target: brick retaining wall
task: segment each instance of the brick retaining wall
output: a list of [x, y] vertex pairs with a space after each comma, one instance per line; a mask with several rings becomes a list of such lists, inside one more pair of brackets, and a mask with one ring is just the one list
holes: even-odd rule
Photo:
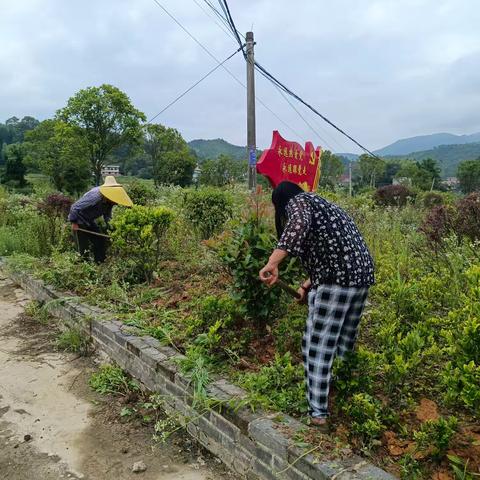
[[[209, 410], [204, 413], [199, 406], [200, 413], [193, 408], [192, 390], [188, 379], [179, 370], [177, 361], [184, 356], [172, 348], [162, 345], [151, 336], [136, 336], [128, 332], [128, 328], [110, 314], [98, 308], [81, 303], [78, 297], [69, 297], [25, 273], [8, 272], [12, 279], [21, 286], [35, 299], [45, 303], [45, 308], [54, 316], [60, 319], [69, 326], [79, 328], [91, 337], [97, 348], [106, 354], [122, 368], [152, 391], [164, 395], [167, 410], [183, 415], [188, 433], [232, 469], [247, 479], [278, 479], [301, 480], [312, 479], [319, 480], [374, 479], [393, 480], [394, 477], [357, 456], [353, 455], [338, 461], [322, 461], [311, 454], [305, 455], [308, 449], [299, 448], [288, 437], [306, 426], [286, 415], [275, 415], [257, 411], [253, 413], [247, 409], [233, 410], [227, 403], [223, 403], [220, 411]], [[245, 392], [222, 378], [216, 378], [206, 389], [214, 399], [227, 400], [245, 397]], [[5, 260], [0, 259], [0, 266], [6, 266]]]

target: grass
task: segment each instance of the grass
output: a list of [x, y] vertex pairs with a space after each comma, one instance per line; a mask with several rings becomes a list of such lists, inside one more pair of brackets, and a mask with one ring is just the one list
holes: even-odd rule
[[[440, 469], [451, 469], [446, 453], [453, 450], [471, 473], [479, 468], [477, 451], [468, 436], [480, 417], [480, 360], [477, 356], [479, 307], [478, 288], [480, 265], [473, 243], [456, 238], [445, 239], [441, 249], [433, 250], [418, 229], [425, 214], [424, 207], [377, 208], [367, 194], [352, 198], [338, 196], [334, 199], [354, 217], [375, 258], [377, 284], [370, 290], [370, 303], [362, 319], [357, 352], [344, 362], [336, 364], [332, 421], [338, 428], [336, 436], [357, 452], [365, 453], [381, 466], [404, 478], [428, 478]], [[304, 388], [299, 344], [306, 315], [306, 307], [291, 304], [289, 298], [279, 293], [278, 312], [259, 336], [255, 319], [246, 318], [238, 303], [239, 295], [210, 244], [222, 245], [232, 237], [232, 226], [242, 223], [246, 207], [238, 202], [234, 220], [226, 225], [224, 235], [208, 241], [209, 248], [194, 235], [182, 213], [181, 189], [159, 189], [159, 201], [173, 206], [178, 214], [152, 284], [136, 284], [122, 275], [122, 262], [112, 257], [101, 268], [84, 263], [68, 247], [42, 259], [20, 255], [11, 260], [21, 269], [31, 269], [48, 283], [72, 291], [113, 312], [139, 334], [151, 335], [187, 354], [182, 369], [191, 376], [199, 403], [205, 403], [206, 387], [215, 372], [227, 373], [249, 392], [251, 407], [260, 406], [302, 417], [305, 412]], [[120, 369], [112, 365], [103, 367], [92, 378], [90, 384], [98, 392], [125, 395], [139, 387]], [[419, 403], [425, 398], [435, 402], [438, 416], [436, 423], [427, 425], [417, 418]], [[389, 438], [401, 445], [423, 447], [427, 443], [436, 447], [417, 454], [395, 444], [399, 455], [388, 456]], [[77, 348], [80, 339], [70, 331], [61, 341], [69, 348]]]
[[78, 353], [82, 355], [87, 355], [89, 351], [89, 347], [90, 343], [89, 338], [82, 332], [76, 328], [68, 328], [59, 334], [56, 341], [56, 345], [58, 349], [69, 352], [74, 353]]

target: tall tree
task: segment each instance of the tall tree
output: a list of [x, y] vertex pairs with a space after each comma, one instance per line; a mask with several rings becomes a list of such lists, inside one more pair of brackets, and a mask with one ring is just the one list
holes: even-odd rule
[[89, 157], [96, 184], [101, 182], [101, 171], [109, 154], [116, 148], [124, 144], [139, 144], [142, 138], [140, 122], [146, 120], [145, 115], [134, 107], [127, 95], [112, 85], [104, 84], [99, 87], [91, 87], [81, 90], [67, 101], [67, 106], [57, 112], [57, 118], [77, 128], [87, 143], [89, 152]]
[[441, 170], [438, 165], [437, 161], [431, 158], [426, 158], [417, 163], [417, 165], [420, 170], [419, 181], [418, 179], [419, 187], [425, 190], [432, 190], [440, 185], [441, 177]]
[[319, 181], [319, 187], [333, 187], [337, 184], [340, 177], [344, 171], [344, 167], [341, 158], [334, 154], [328, 150], [322, 151], [321, 160], [321, 175]]
[[480, 191], [480, 157], [475, 160], [470, 160], [462, 161], [459, 165], [457, 171], [457, 175], [460, 185], [462, 192], [466, 194], [476, 191]]
[[56, 189], [67, 192], [71, 194], [78, 193], [85, 189], [91, 180], [91, 176], [88, 146], [85, 139], [77, 128], [59, 120], [44, 120], [35, 129], [26, 133], [24, 145], [26, 152], [26, 159], [27, 165], [32, 165], [39, 168], [41, 172], [48, 176]]
[[25, 178], [26, 168], [23, 162], [24, 156], [24, 150], [22, 144], [16, 143], [7, 146], [5, 150], [5, 171], [0, 182], [16, 187], [24, 187], [27, 183]]
[[176, 129], [166, 127], [159, 124], [150, 124], [145, 126], [145, 132], [144, 149], [151, 159], [152, 165], [154, 182], [156, 186], [163, 184], [173, 184], [185, 186], [191, 183], [194, 170], [196, 166], [196, 161], [189, 148], [186, 142], [181, 135]]
[[358, 160], [358, 164], [360, 171], [361, 179], [361, 183], [365, 186], [375, 187], [379, 178], [383, 175], [386, 167], [386, 164], [384, 160], [367, 154], [361, 154]]

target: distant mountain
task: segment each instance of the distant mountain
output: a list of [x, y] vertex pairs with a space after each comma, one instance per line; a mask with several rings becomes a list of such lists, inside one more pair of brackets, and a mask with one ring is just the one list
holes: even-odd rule
[[480, 142], [476, 143], [471, 143], [456, 145], [442, 145], [432, 149], [417, 152], [413, 152], [407, 155], [393, 156], [382, 157], [388, 160], [406, 159], [419, 160], [427, 158], [431, 158], [437, 161], [442, 170], [442, 177], [456, 176], [457, 168], [459, 163], [464, 160], [480, 159]]
[[[223, 139], [217, 138], [219, 139], [209, 139], [211, 140], [198, 139], [187, 142], [191, 149], [195, 151], [198, 156], [203, 159], [208, 158], [217, 158], [220, 154], [228, 155], [239, 160], [247, 160], [247, 152], [246, 147], [239, 146], [231, 144]], [[257, 154], [262, 151], [257, 150]]]
[[437, 133], [435, 134], [418, 136], [402, 139], [395, 142], [374, 152], [378, 155], [383, 156], [395, 156], [406, 155], [412, 152], [417, 152], [429, 150], [442, 145], [460, 145], [478, 142], [480, 142], [480, 133], [476, 133], [469, 135], [456, 135], [448, 133]]

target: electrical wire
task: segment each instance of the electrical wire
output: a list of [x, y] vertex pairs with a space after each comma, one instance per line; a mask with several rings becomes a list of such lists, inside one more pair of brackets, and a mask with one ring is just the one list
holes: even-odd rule
[[[266, 78], [273, 84], [301, 103], [322, 119], [324, 121], [370, 155], [378, 159], [379, 157], [342, 129], [311, 105], [281, 82], [256, 61], [255, 62], [255, 68]], [[227, 0], [218, 0], [225, 14], [225, 18], [228, 22], [233, 33], [234, 33], [238, 43], [242, 45], [241, 41], [232, 16], [229, 9]], [[246, 54], [242, 46], [242, 51], [246, 59]]]
[[225, 26], [218, 22], [215, 18], [211, 16], [208, 12], [197, 0], [193, 0], [193, 1], [204, 13], [204, 14], [212, 20], [229, 38], [234, 38], [232, 39], [236, 40], [236, 37], [230, 29], [225, 28]]
[[[234, 80], [246, 90], [246, 85], [241, 81], [206, 48], [194, 35], [189, 32], [187, 28], [182, 25], [180, 21], [175, 18], [160, 2], [159, 0], [151, 0], [156, 4], [191, 38], [212, 58], [216, 61], [219, 67], [221, 66]], [[289, 125], [283, 120], [267, 105], [256, 95], [256, 100], [268, 111], [278, 120], [284, 125], [298, 137], [301, 138], [301, 136], [296, 132], [294, 128]], [[208, 1], [206, 3], [210, 6], [216, 11], [213, 6], [212, 7]]]
[[189, 88], [179, 95], [159, 112], [148, 121], [147, 124], [150, 123], [178, 101], [189, 92], [223, 65], [241, 50], [239, 47], [238, 49], [217, 65], [193, 84]]

